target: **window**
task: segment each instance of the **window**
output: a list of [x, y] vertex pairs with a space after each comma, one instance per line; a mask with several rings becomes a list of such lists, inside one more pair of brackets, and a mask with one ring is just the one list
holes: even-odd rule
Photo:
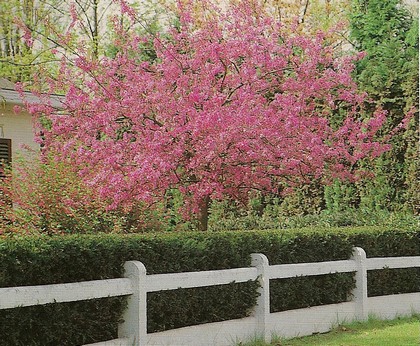
[[5, 166], [11, 163], [12, 159], [11, 143], [11, 139], [0, 138], [0, 177], [4, 177], [4, 170]]

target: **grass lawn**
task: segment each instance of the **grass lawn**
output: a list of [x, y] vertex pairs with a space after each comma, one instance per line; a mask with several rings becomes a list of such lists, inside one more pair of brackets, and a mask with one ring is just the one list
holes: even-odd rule
[[401, 318], [390, 321], [384, 321], [376, 319], [370, 319], [367, 323], [356, 322], [349, 324], [341, 325], [328, 333], [287, 340], [281, 339], [274, 340], [270, 345], [259, 341], [243, 344], [243, 346], [338, 346], [420, 346], [420, 314], [409, 318]]

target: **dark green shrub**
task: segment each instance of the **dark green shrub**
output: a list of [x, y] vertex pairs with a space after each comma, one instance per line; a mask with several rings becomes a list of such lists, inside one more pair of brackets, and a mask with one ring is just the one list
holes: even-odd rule
[[44, 346], [49, 345], [53, 346], [61, 345], [65, 346], [80, 345], [116, 338], [117, 332], [117, 323], [125, 306], [125, 298], [108, 298], [81, 302], [76, 302], [11, 309], [0, 311], [0, 345], [15, 346], [24, 346], [31, 345]]

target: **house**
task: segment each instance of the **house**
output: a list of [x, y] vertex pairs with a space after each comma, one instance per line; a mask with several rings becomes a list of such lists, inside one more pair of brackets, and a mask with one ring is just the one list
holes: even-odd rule
[[[0, 159], [1, 161], [10, 163], [15, 156], [25, 147], [37, 150], [41, 147], [35, 140], [34, 124], [32, 116], [26, 111], [22, 97], [15, 89], [15, 85], [6, 79], [0, 78]], [[24, 97], [28, 103], [38, 103], [42, 101], [39, 98], [29, 92], [24, 92]], [[60, 96], [51, 97], [51, 105], [60, 107]], [[15, 106], [21, 106], [20, 110], [16, 112]]]

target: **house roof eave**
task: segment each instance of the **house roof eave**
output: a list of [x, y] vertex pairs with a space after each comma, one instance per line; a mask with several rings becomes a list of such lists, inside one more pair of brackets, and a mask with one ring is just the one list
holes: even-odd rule
[[[32, 104], [39, 104], [44, 102], [41, 98], [28, 91], [24, 91], [22, 95], [15, 90], [10, 89], [6, 88], [0, 88], [0, 103], [16, 105], [23, 106], [27, 103]], [[64, 96], [60, 95], [49, 95], [49, 101], [52, 107], [59, 108], [63, 108]]]

